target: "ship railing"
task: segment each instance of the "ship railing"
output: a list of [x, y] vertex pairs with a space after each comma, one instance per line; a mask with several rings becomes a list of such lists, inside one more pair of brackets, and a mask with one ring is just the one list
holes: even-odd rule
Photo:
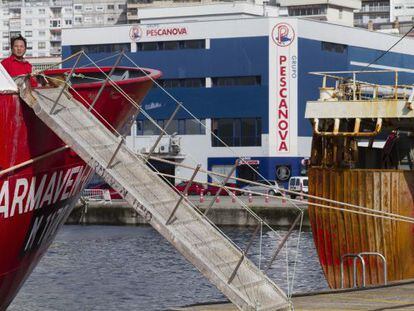
[[[320, 76], [322, 77], [322, 85], [320, 89], [320, 101], [340, 101], [344, 100], [348, 101], [381, 100], [404, 100], [412, 102], [414, 94], [414, 85], [399, 84], [399, 73], [405, 71], [391, 70], [362, 70], [358, 71], [342, 71], [320, 72], [310, 72], [311, 75]], [[359, 76], [370, 74], [370, 78], [376, 78], [381, 79], [385, 78], [393, 80], [393, 84], [381, 84], [360, 80]], [[392, 74], [392, 78], [388, 76]]]
[[341, 272], [341, 288], [344, 288], [344, 284], [345, 280], [344, 275], [344, 261], [348, 258], [353, 258], [353, 288], [359, 287], [357, 285], [357, 262], [359, 258], [362, 268], [362, 287], [366, 287], [366, 266], [364, 256], [375, 256], [379, 257], [382, 261], [383, 265], [383, 271], [384, 285], [387, 285], [387, 262], [385, 256], [380, 253], [376, 252], [362, 252], [358, 253], [349, 253], [342, 255], [341, 260], [340, 266]]

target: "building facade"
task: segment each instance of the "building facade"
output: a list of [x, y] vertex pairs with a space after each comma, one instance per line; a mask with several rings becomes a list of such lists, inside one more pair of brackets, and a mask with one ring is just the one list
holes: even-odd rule
[[280, 7], [282, 15], [286, 15], [292, 17], [298, 16], [302, 17], [304, 16], [315, 19], [332, 23], [350, 26], [354, 25], [354, 11], [361, 9], [361, 0], [350, 0], [346, 1], [338, 0], [279, 0], [278, 3]]
[[63, 28], [72, 27], [73, 15], [72, 0], [60, 0], [38, 1], [22, 0], [20, 1], [2, 1], [0, 7], [0, 38], [1, 42], [0, 51], [0, 58], [8, 56], [10, 51], [10, 38], [20, 34], [27, 38], [27, 57], [61, 56], [61, 32]]
[[359, 27], [368, 28], [368, 24], [372, 22], [372, 28], [380, 28], [380, 26], [384, 24], [388, 24], [392, 21], [390, 13], [390, 0], [362, 0], [362, 5], [360, 10], [355, 12], [355, 26]]
[[62, 29], [69, 28], [75, 26], [79, 27], [88, 26], [103, 26], [126, 23], [126, 0], [100, 0], [96, 1], [86, 0], [42, 0], [38, 1], [30, 0], [0, 0], [0, 58], [8, 57], [10, 50], [10, 38], [21, 34], [26, 38], [28, 43], [26, 57], [61, 57]]
[[[285, 182], [289, 176], [305, 173], [302, 161], [310, 156], [312, 128], [309, 120], [304, 119], [306, 101], [319, 98], [320, 78], [307, 74], [314, 71], [351, 70], [363, 69], [382, 52], [395, 43], [395, 36], [354, 28], [305, 19], [261, 17], [254, 18], [161, 24], [126, 25], [101, 28], [72, 28], [64, 31], [63, 56], [67, 57], [83, 47], [95, 61], [118, 53], [121, 46], [138, 66], [160, 69], [164, 74], [158, 82], [169, 94], [159, 87], [153, 87], [141, 106], [162, 128], [176, 107], [174, 98], [183, 103], [200, 121], [195, 121], [187, 111], [181, 109], [167, 130], [173, 137], [164, 137], [156, 151], [157, 155], [192, 165], [199, 163], [211, 170], [224, 173], [229, 172], [234, 164], [236, 158], [242, 157], [268, 179]], [[411, 78], [414, 68], [407, 69], [405, 64], [414, 64], [414, 41], [406, 39], [377, 64], [372, 65], [371, 69], [404, 68], [400, 76], [401, 81], [414, 82]], [[128, 145], [138, 152], [147, 153], [160, 131], [141, 113], [127, 138]], [[236, 171], [237, 176], [252, 179], [261, 178], [246, 165], [239, 165]], [[159, 167], [162, 171], [188, 178], [192, 172], [181, 168]], [[136, 66], [125, 57], [121, 65]], [[115, 62], [113, 58], [102, 63], [110, 66]], [[218, 140], [212, 133], [218, 136], [222, 141]], [[224, 147], [223, 142], [231, 147]]]

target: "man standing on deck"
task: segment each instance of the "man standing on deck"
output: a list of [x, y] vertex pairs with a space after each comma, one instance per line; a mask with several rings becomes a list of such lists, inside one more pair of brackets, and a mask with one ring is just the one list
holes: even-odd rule
[[[11, 55], [7, 58], [0, 62], [10, 75], [11, 77], [15, 77], [21, 75], [32, 74], [32, 65], [28, 61], [24, 59], [24, 55], [26, 52], [27, 42], [25, 38], [20, 35], [11, 39]], [[34, 78], [31, 78], [30, 81], [32, 86], [36, 86], [37, 84]]]

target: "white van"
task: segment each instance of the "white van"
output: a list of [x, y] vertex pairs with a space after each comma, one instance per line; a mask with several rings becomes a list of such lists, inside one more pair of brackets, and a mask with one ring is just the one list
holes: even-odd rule
[[[306, 176], [292, 176], [289, 181], [289, 185], [288, 190], [289, 190], [297, 192], [302, 192], [307, 194], [308, 192], [308, 177]], [[293, 200], [298, 195], [294, 194], [290, 194], [290, 196]]]

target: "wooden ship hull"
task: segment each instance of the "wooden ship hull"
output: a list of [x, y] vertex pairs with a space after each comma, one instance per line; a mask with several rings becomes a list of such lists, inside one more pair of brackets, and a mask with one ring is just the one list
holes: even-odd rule
[[[314, 240], [320, 263], [328, 283], [331, 288], [379, 285], [392, 281], [414, 278], [414, 226], [412, 218], [414, 214], [414, 116], [409, 96], [413, 91], [408, 91], [401, 95], [401, 87], [390, 86], [387, 95], [381, 96], [370, 88], [378, 90], [378, 84], [349, 81], [346, 83], [335, 75], [324, 75], [324, 84], [320, 92], [324, 94], [318, 101], [308, 102], [306, 116], [312, 121], [314, 131], [309, 171], [309, 214]], [[336, 80], [335, 87], [327, 88], [327, 81], [330, 77]], [[365, 267], [365, 279], [362, 272], [363, 260]], [[331, 91], [326, 97], [326, 89]], [[382, 140], [376, 147], [376, 142]]]

